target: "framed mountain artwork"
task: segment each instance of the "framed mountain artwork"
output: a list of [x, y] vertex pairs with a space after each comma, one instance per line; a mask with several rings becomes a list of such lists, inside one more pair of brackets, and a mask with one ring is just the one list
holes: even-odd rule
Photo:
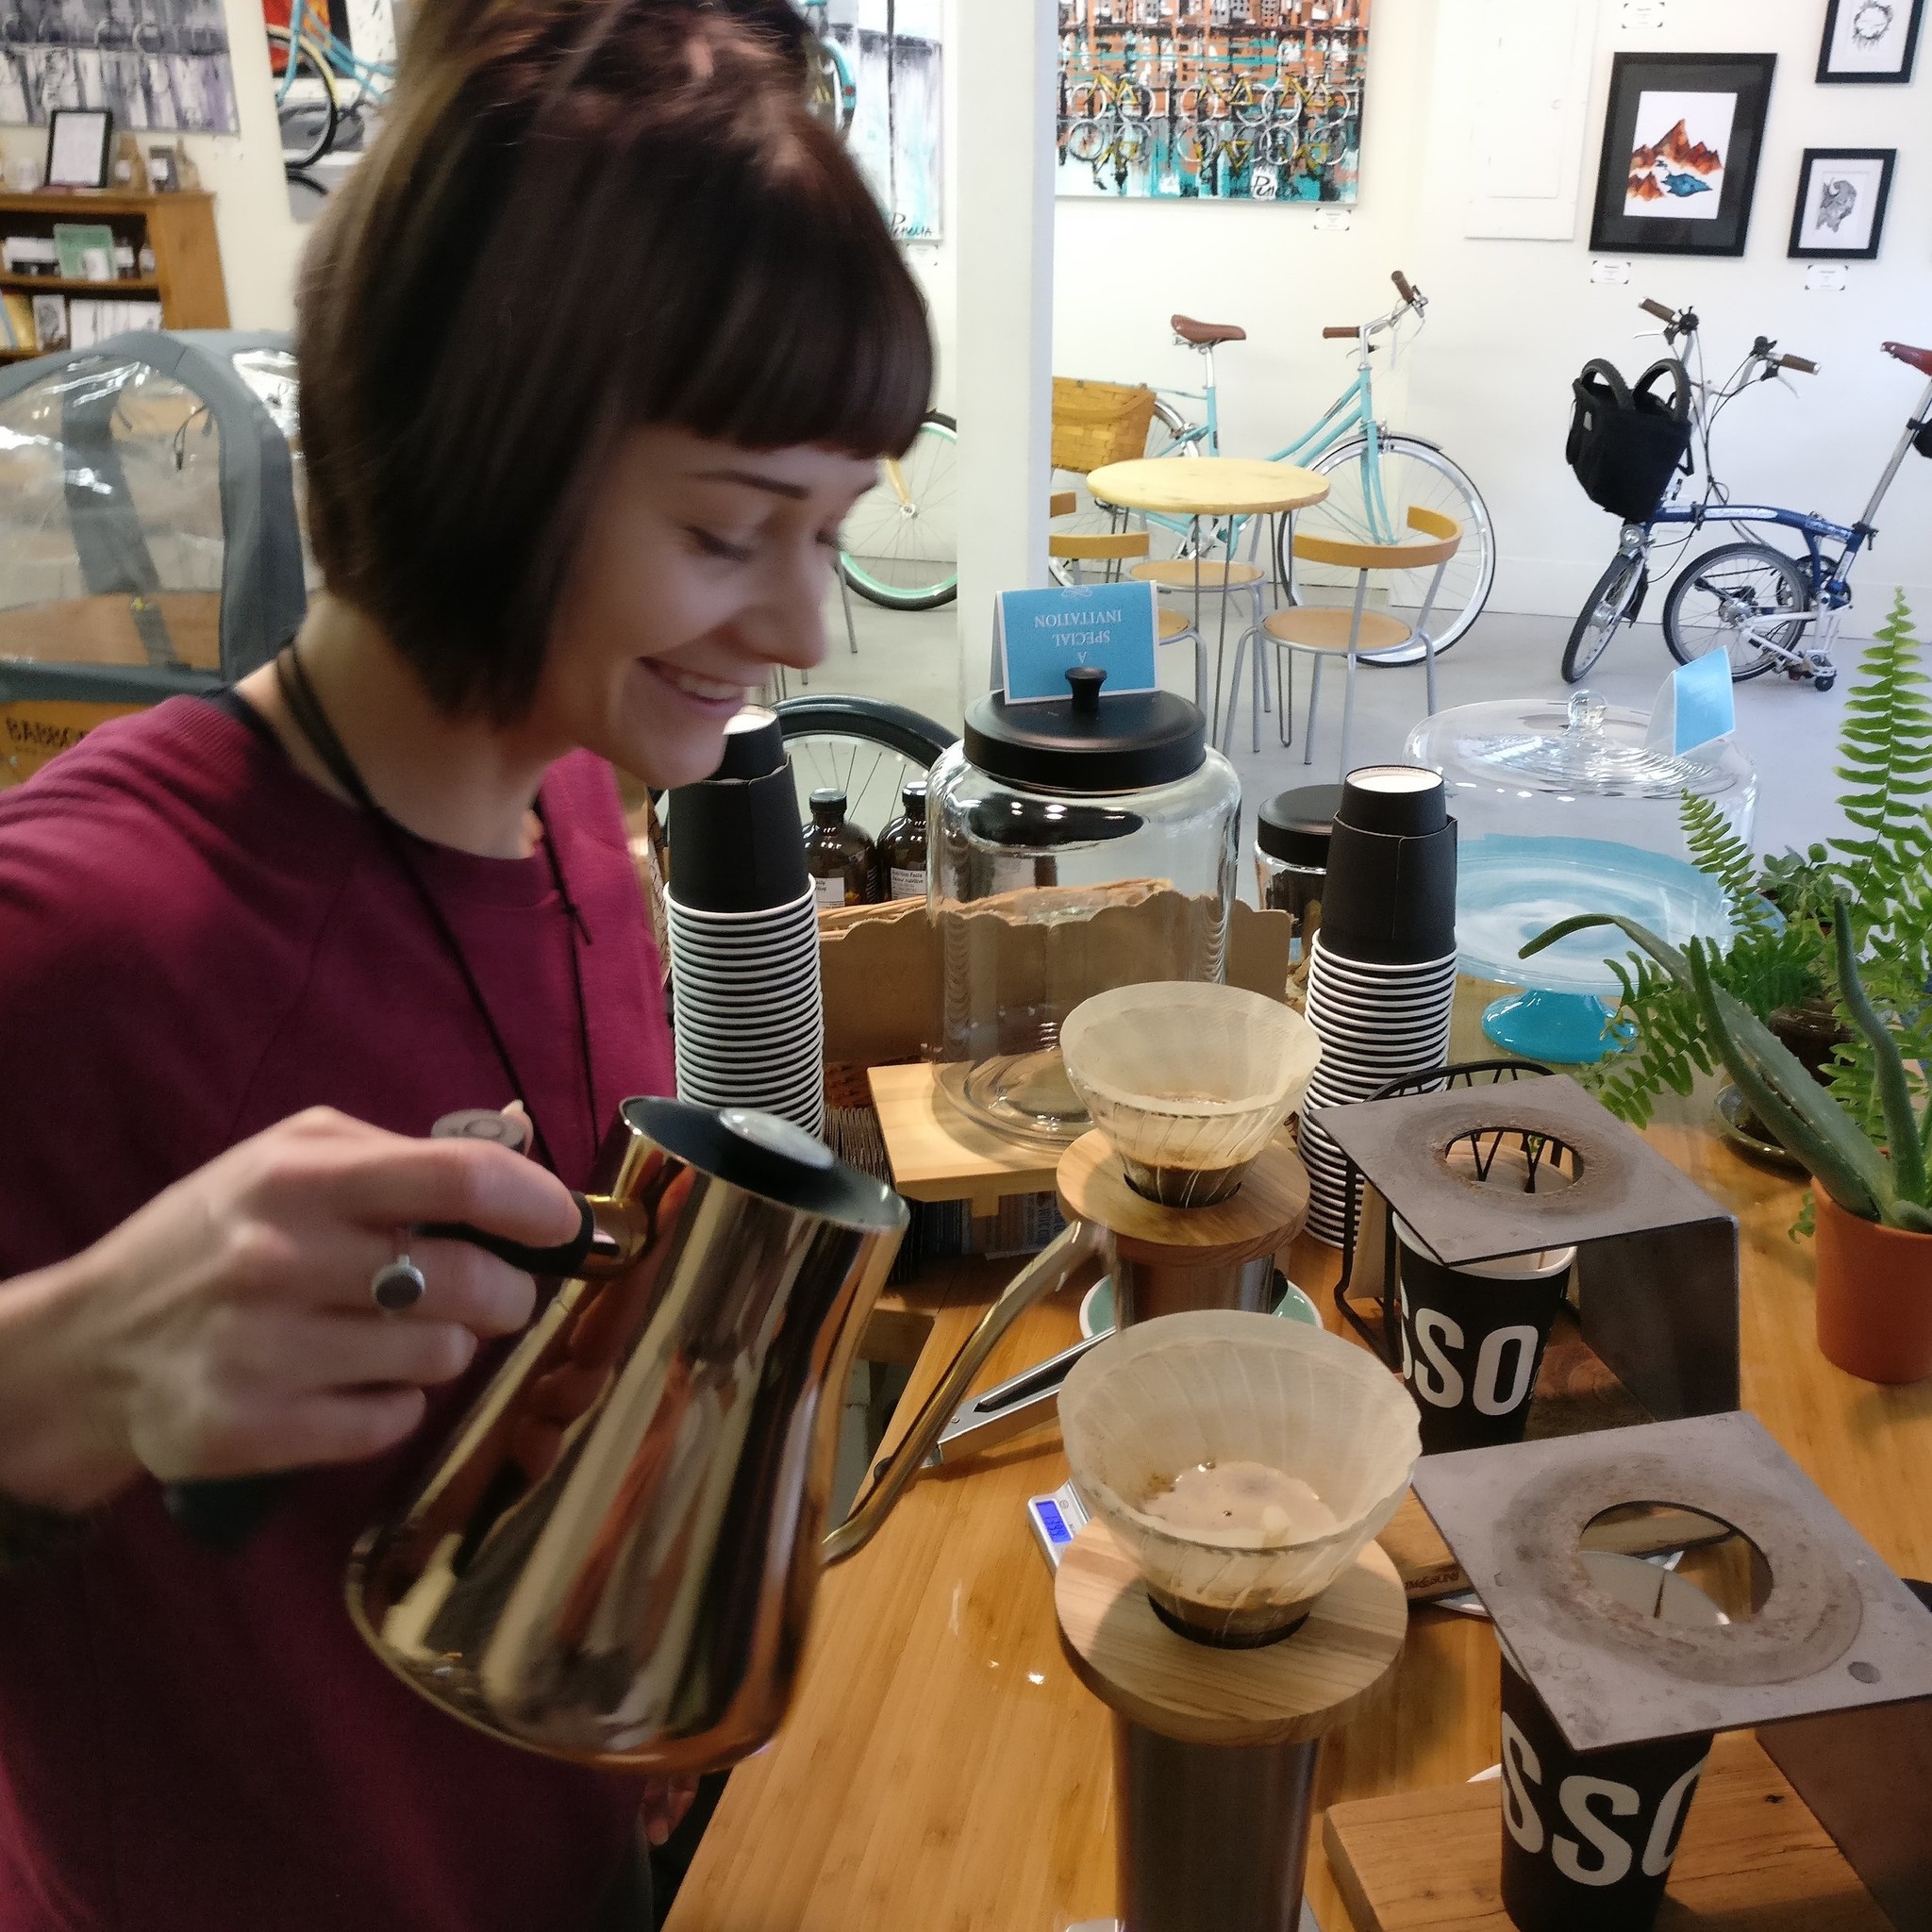
[[1596, 253], [1737, 257], [1745, 253], [1767, 111], [1776, 63], [1775, 55], [1674, 55], [1621, 53], [1615, 58], [1591, 244]]

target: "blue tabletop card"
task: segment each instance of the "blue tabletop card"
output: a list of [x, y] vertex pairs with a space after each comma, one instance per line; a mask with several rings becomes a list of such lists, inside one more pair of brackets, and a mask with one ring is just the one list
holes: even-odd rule
[[1735, 697], [1728, 653], [1719, 647], [1676, 670], [1667, 681], [1653, 710], [1648, 743], [1651, 749], [1679, 757], [1735, 732]]
[[997, 601], [997, 635], [1002, 682], [1008, 703], [1044, 702], [1068, 698], [1067, 671], [1085, 664], [1105, 670], [1104, 695], [1157, 690], [1158, 592], [1152, 584], [1123, 582], [1001, 593]]

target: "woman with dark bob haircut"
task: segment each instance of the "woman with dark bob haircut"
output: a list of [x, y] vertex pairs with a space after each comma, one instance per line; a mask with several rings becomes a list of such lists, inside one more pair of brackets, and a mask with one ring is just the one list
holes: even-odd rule
[[[466, 1218], [529, 1243], [562, 1240], [619, 1102], [673, 1085], [660, 981], [610, 768], [658, 787], [698, 780], [719, 762], [726, 722], [776, 665], [812, 666], [839, 522], [928, 406], [931, 351], [920, 297], [847, 155], [806, 112], [801, 27], [782, 0], [424, 0], [381, 137], [335, 197], [304, 263], [298, 330], [309, 528], [326, 585], [293, 644], [234, 690], [107, 724], [0, 804], [0, 1020], [11, 1089], [0, 1137], [0, 1926], [10, 1932], [638, 1932], [651, 1924], [640, 1836], [661, 1836], [685, 1793], [518, 1752], [450, 1722], [389, 1675], [351, 1630], [341, 1582], [358, 1531], [409, 1478], [532, 1312], [530, 1279], [458, 1243], [409, 1241], [425, 1289], [408, 1313], [382, 1313], [372, 1293], [412, 1224]], [[296, 1470], [281, 1507], [237, 1551], [188, 1540], [164, 1510], [162, 1482]], [[526, 1115], [529, 1154], [423, 1139], [445, 1112], [482, 1106]], [[72, 1526], [24, 1560], [6, 1524], [29, 1517]], [[120, 1255], [118, 1267], [49, 1268], [84, 1252]]]

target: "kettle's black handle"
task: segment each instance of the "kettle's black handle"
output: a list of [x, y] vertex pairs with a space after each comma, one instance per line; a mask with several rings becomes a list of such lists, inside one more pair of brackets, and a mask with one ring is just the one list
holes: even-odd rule
[[488, 1252], [515, 1268], [540, 1277], [570, 1278], [576, 1274], [596, 1245], [598, 1233], [592, 1205], [587, 1196], [573, 1190], [572, 1197], [581, 1214], [578, 1233], [568, 1241], [544, 1248], [530, 1247], [490, 1234], [466, 1224], [433, 1224], [417, 1225], [411, 1233], [425, 1238], [461, 1241]]
[[[247, 1542], [275, 1509], [292, 1476], [287, 1473], [167, 1484], [163, 1499], [170, 1517], [192, 1539], [216, 1551], [232, 1552]], [[419, 1224], [410, 1231], [417, 1237], [464, 1241], [533, 1275], [570, 1278], [577, 1274], [585, 1262], [609, 1238], [600, 1238], [591, 1202], [585, 1195], [572, 1191], [581, 1217], [579, 1231], [571, 1241], [546, 1248], [528, 1247], [463, 1224]]]

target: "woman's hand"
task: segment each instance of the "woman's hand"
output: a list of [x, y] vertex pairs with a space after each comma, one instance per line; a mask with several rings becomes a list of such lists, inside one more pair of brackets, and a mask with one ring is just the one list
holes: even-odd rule
[[695, 1775], [647, 1779], [639, 1821], [649, 1843], [654, 1846], [663, 1846], [690, 1810], [697, 1793], [698, 1782]]
[[461, 1375], [482, 1340], [514, 1332], [531, 1318], [533, 1280], [466, 1242], [410, 1241], [408, 1251], [427, 1281], [424, 1298], [406, 1315], [382, 1315], [371, 1300], [371, 1276], [395, 1255], [410, 1224], [462, 1221], [526, 1245], [553, 1245], [575, 1234], [580, 1215], [566, 1188], [544, 1169], [500, 1146], [470, 1140], [415, 1140], [387, 1133], [326, 1109], [310, 1109], [243, 1142], [176, 1184], [75, 1259], [0, 1286], [0, 1489], [25, 1501], [75, 1511], [106, 1500], [143, 1469], [166, 1480], [236, 1475], [364, 1458], [400, 1442], [423, 1418], [426, 1390]]

